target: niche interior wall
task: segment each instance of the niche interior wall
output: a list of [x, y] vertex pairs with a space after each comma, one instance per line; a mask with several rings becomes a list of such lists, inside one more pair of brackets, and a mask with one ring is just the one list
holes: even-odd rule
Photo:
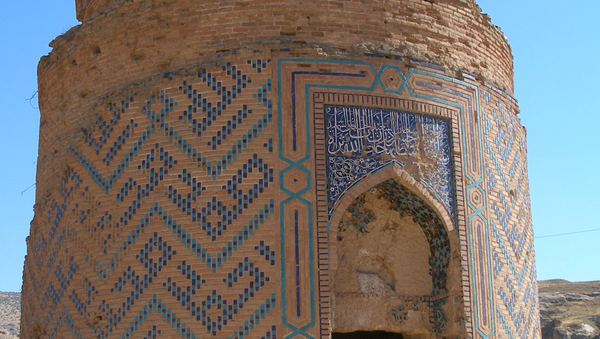
[[265, 0], [218, 1], [140, 0], [76, 0], [79, 24], [53, 41], [52, 52], [39, 62], [40, 133], [36, 201], [23, 277], [21, 338], [327, 338], [345, 333], [399, 333], [405, 338], [540, 338], [540, 331], [526, 158], [526, 134], [513, 93], [513, 67], [511, 50], [502, 33], [472, 0], [317, 1]]

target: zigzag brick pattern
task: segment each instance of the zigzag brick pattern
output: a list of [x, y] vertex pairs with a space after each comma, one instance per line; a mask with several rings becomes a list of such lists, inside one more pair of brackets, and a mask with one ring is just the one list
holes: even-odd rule
[[513, 109], [513, 103], [505, 97], [492, 94], [493, 89], [482, 90], [484, 145], [486, 160], [485, 170], [487, 175], [486, 191], [489, 202], [489, 212], [493, 246], [493, 276], [495, 283], [496, 315], [500, 333], [510, 339], [539, 338], [540, 323], [537, 302], [537, 281], [533, 253], [533, 237], [530, 212], [531, 209], [526, 164], [526, 133]]
[[277, 277], [274, 271], [276, 256], [271, 223], [274, 207], [272, 196], [274, 177], [272, 139], [268, 132], [273, 121], [272, 105], [269, 97], [272, 90], [269, 75], [264, 71], [271, 61], [259, 59], [236, 65], [225, 63], [215, 70], [199, 69], [196, 77], [176, 84], [174, 80], [165, 80], [165, 88], [144, 98], [132, 95], [95, 113], [94, 124], [81, 141], [73, 143], [69, 150], [69, 167], [46, 212], [48, 231], [35, 234], [35, 271], [46, 272], [29, 293], [39, 295], [42, 304], [36, 317], [24, 331], [40, 331], [50, 338], [66, 337], [68, 333], [81, 338], [137, 337], [141, 332], [154, 337], [162, 332], [156, 326], [173, 327], [182, 338], [226, 337], [235, 338], [258, 337], [275, 338], [276, 326], [262, 325], [276, 306], [276, 295], [271, 291]]

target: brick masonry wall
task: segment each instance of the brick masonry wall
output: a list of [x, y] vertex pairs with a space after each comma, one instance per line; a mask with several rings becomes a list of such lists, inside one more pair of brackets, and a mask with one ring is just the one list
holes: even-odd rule
[[[335, 257], [328, 230], [341, 216], [329, 211], [325, 118], [325, 105], [354, 106], [417, 113], [449, 121], [445, 154], [453, 162], [439, 168], [445, 181], [426, 181], [417, 167], [378, 171], [369, 166], [354, 185], [364, 189], [394, 177], [431, 205], [448, 229], [453, 254], [462, 269], [449, 273], [451, 298], [443, 304], [431, 302], [431, 313], [464, 314], [465, 325], [436, 326], [437, 334], [466, 332], [468, 337], [532, 338], [539, 336], [524, 132], [517, 117], [517, 102], [504, 92], [512, 91], [512, 58], [506, 41], [472, 1], [405, 1], [368, 6], [351, 2], [306, 2], [298, 9], [287, 3], [266, 1], [191, 3], [176, 1], [122, 1], [111, 3], [77, 2], [80, 24], [52, 42], [54, 50], [40, 61], [38, 73], [41, 116], [36, 205], [24, 271], [22, 337], [101, 337], [179, 335], [183, 337], [272, 338], [285, 336], [328, 337], [330, 328], [329, 260]], [[337, 209], [343, 211], [359, 193], [344, 185]]]
[[[90, 99], [120, 90], [134, 82], [144, 81], [149, 76], [180, 69], [199, 62], [217, 62], [221, 54], [245, 54], [258, 50], [278, 49], [282, 43], [294, 47], [299, 56], [306, 47], [318, 45], [325, 55], [350, 56], [362, 55], [364, 50], [406, 56], [449, 66], [447, 73], [454, 78], [460, 69], [479, 75], [509, 93], [512, 92], [512, 58], [509, 47], [501, 32], [479, 13], [479, 8], [470, 1], [439, 2], [434, 5], [425, 1], [409, 1], [376, 6], [349, 2], [324, 2], [304, 3], [299, 12], [288, 10], [299, 6], [278, 1], [270, 3], [253, 1], [229, 3], [210, 2], [192, 5], [173, 1], [146, 1], [140, 2], [120, 1], [51, 42], [54, 51], [47, 57], [42, 58], [38, 69], [40, 94], [47, 95], [54, 100], [41, 100], [48, 110], [63, 111], [65, 116], [75, 107], [84, 106]], [[43, 145], [53, 144], [60, 150], [65, 146], [52, 140], [44, 140]], [[78, 117], [71, 117], [68, 124], [73, 126]], [[96, 2], [90, 2], [89, 7], [94, 8]], [[44, 151], [39, 154], [52, 154]]]
[[[452, 66], [453, 71], [469, 70], [471, 74], [480, 74], [508, 92], [513, 90], [512, 58], [510, 48], [500, 29], [492, 24], [488, 16], [481, 14], [480, 9], [473, 0], [427, 1], [396, 0], [387, 2], [371, 1], [210, 1], [194, 2], [193, 6], [174, 1], [153, 2], [122, 0], [77, 0], [77, 17], [84, 23], [82, 30], [86, 31], [85, 24], [93, 24], [96, 28], [103, 27], [118, 34], [119, 42], [125, 43], [137, 54], [149, 54], [148, 48], [161, 47], [165, 53], [169, 50], [169, 42], [182, 38], [186, 39], [186, 49], [178, 48], [178, 53], [167, 55], [167, 59], [162, 61], [173, 65], [181, 63], [181, 58], [195, 59], [199, 53], [203, 55], [221, 49], [242, 48], [254, 42], [277, 42], [282, 40], [301, 44], [305, 43], [320, 44], [324, 48], [332, 47], [337, 52], [351, 50], [357, 44], [368, 43], [368, 47], [394, 54], [402, 54]], [[136, 35], [127, 37], [126, 31], [145, 31], [151, 39], [147, 41]], [[101, 37], [113, 38], [111, 34], [96, 31], [92, 33], [103, 44]], [[140, 20], [118, 20], [124, 16]]]
[[492, 250], [492, 261], [496, 306], [497, 326], [503, 328], [509, 338], [525, 338], [537, 335], [540, 327], [538, 312], [537, 280], [535, 267], [529, 189], [526, 158], [527, 149], [526, 142], [526, 131], [515, 112], [515, 103], [492, 95], [491, 91], [482, 90], [482, 122], [486, 180], [485, 189], [488, 207], [488, 221], [491, 232]]

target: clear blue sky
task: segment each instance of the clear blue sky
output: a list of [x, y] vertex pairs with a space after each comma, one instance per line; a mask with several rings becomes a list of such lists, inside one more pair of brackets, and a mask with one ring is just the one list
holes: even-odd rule
[[[515, 61], [515, 94], [520, 103], [521, 118], [528, 131], [528, 159], [535, 237], [600, 228], [600, 147], [599, 137], [600, 114], [595, 100], [600, 98], [600, 57], [600, 3], [596, 0], [561, 1], [479, 0], [483, 11], [490, 14], [493, 23], [501, 27], [511, 44]], [[4, 1], [0, 17], [0, 97], [3, 127], [0, 137], [0, 216], [0, 291], [20, 291], [23, 262], [26, 251], [25, 241], [33, 215], [35, 187], [21, 194], [35, 182], [39, 113], [27, 100], [37, 89], [36, 71], [39, 58], [51, 51], [47, 43], [76, 24], [74, 0], [48, 1]], [[539, 279], [563, 278], [573, 281], [600, 280], [600, 231], [536, 239], [535, 246]]]

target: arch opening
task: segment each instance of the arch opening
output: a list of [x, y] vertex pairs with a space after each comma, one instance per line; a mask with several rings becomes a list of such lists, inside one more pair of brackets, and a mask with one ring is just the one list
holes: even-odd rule
[[374, 338], [381, 339], [405, 339], [401, 333], [397, 333], [382, 331], [356, 331], [354, 332], [350, 332], [344, 333], [334, 332], [332, 335], [332, 339], [376, 339]]
[[[338, 225], [330, 225], [337, 228], [333, 254], [337, 257], [337, 265], [332, 270], [332, 284], [333, 332], [355, 333], [356, 337], [349, 338], [380, 338], [372, 330], [380, 331], [383, 339], [390, 333], [398, 332], [394, 338], [433, 338], [446, 331], [447, 320], [456, 318], [454, 307], [448, 307], [448, 270], [451, 260], [450, 240], [446, 229], [439, 216], [427, 202], [394, 179], [388, 179], [367, 190], [354, 199], [342, 214]], [[334, 338], [346, 338], [337, 334]]]

